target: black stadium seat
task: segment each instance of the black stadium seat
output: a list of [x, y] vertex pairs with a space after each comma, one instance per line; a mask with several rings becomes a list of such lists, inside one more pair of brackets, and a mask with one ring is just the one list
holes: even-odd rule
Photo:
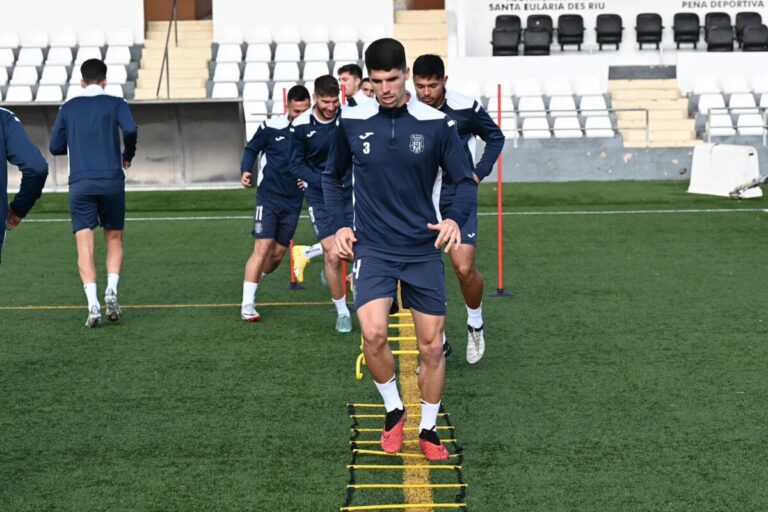
[[738, 42], [740, 47], [743, 40], [743, 33], [745, 28], [749, 26], [757, 26], [762, 25], [762, 18], [760, 14], [756, 12], [738, 12], [735, 20], [736, 24], [736, 39]]
[[707, 44], [707, 52], [729, 52], [733, 51], [734, 34], [731, 27], [723, 27], [715, 26], [709, 29]]
[[674, 40], [679, 50], [681, 43], [692, 43], [695, 50], [700, 38], [700, 20], [698, 15], [694, 13], [676, 13], [674, 16], [673, 28], [674, 34]]
[[709, 44], [709, 31], [713, 28], [728, 28], [733, 30], [730, 15], [724, 12], [710, 12], [705, 15], [704, 34], [704, 38]]
[[548, 15], [529, 15], [526, 21], [526, 29], [540, 29], [542, 28], [548, 30], [551, 35], [554, 31], [554, 29], [552, 17]]
[[516, 30], [495, 28], [492, 33], [492, 52], [493, 56], [515, 56], [519, 54], [520, 34], [521, 34], [520, 30]]
[[660, 15], [656, 13], [642, 13], [637, 15], [636, 22], [636, 30], [637, 42], [642, 51], [643, 44], [655, 44], [658, 50], [662, 37], [662, 20]]
[[615, 44], [617, 51], [622, 40], [623, 29], [621, 16], [614, 14], [599, 14], [596, 19], [596, 38], [601, 51], [604, 44]]
[[742, 47], [743, 51], [768, 51], [768, 26], [761, 24], [759, 25], [750, 25], [744, 28], [743, 39], [743, 43]]
[[550, 47], [552, 40], [552, 31], [546, 28], [542, 27], [540, 28], [529, 28], [525, 30], [523, 37], [524, 55], [550, 55]]
[[584, 39], [584, 23], [582, 15], [570, 15], [566, 14], [558, 17], [557, 36], [562, 52], [564, 45], [577, 45], [579, 52]]
[[515, 15], [498, 15], [495, 20], [495, 28], [499, 29], [514, 30], [521, 31], [521, 20], [519, 16]]

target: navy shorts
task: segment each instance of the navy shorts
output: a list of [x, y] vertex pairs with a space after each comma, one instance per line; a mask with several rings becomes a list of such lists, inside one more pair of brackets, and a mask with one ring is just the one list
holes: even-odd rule
[[301, 211], [295, 210], [279, 209], [257, 204], [254, 214], [254, 223], [252, 232], [254, 239], [273, 239], [279, 244], [285, 247], [289, 246], [297, 227]]
[[[336, 231], [332, 226], [333, 225], [332, 218], [326, 209], [324, 205], [309, 205], [308, 211], [313, 228], [318, 240], [321, 241], [330, 236], [335, 235]], [[352, 224], [354, 219], [352, 200], [344, 202], [344, 214], [348, 223]]]
[[[478, 222], [477, 207], [475, 207], [463, 226], [460, 227], [461, 231], [461, 243], [476, 246], [478, 233]], [[444, 216], [448, 209], [447, 206], [441, 206], [441, 212]]]
[[363, 256], [356, 259], [353, 266], [353, 275], [355, 294], [355, 307], [359, 308], [372, 300], [383, 298], [396, 298], [398, 281], [401, 281], [401, 288], [403, 307], [410, 308], [422, 313], [439, 316], [446, 316], [447, 308], [443, 262], [440, 259], [422, 262], [404, 262], [381, 259], [373, 256]]
[[121, 191], [113, 194], [91, 194], [69, 193], [69, 205], [71, 216], [73, 233], [86, 229], [95, 229], [99, 226], [109, 230], [123, 230], [125, 221], [125, 192]]

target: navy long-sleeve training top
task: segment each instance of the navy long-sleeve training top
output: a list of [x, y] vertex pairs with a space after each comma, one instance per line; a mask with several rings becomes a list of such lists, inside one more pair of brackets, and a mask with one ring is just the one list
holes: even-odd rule
[[348, 226], [343, 214], [343, 199], [342, 180], [352, 163], [354, 208], [354, 230], [358, 241], [355, 250], [357, 256], [371, 255], [399, 261], [425, 261], [440, 258], [440, 251], [433, 246], [438, 233], [427, 228], [428, 223], [437, 224], [441, 219], [439, 200], [442, 178], [441, 167], [456, 185], [456, 193], [444, 216], [462, 226], [476, 205], [476, 186], [453, 120], [448, 119], [444, 113], [418, 102], [411, 102], [401, 107], [389, 109], [369, 104], [343, 110], [332, 144], [323, 178], [326, 207], [333, 216], [335, 229]]
[[[135, 155], [138, 130], [125, 99], [105, 94], [103, 88], [97, 85], [89, 85], [85, 90], [84, 95], [69, 100], [61, 106], [52, 131], [49, 149], [53, 155], [69, 154], [69, 178], [70, 192], [79, 193], [108, 193], [120, 190], [124, 187], [123, 161], [132, 161]], [[123, 148], [121, 153], [120, 130], [122, 130]]]
[[16, 166], [22, 171], [22, 178], [19, 191], [10, 205], [15, 214], [21, 217], [25, 217], [36, 201], [40, 197], [48, 175], [48, 165], [37, 147], [31, 140], [23, 128], [20, 121], [13, 112], [0, 107], [0, 257], [4, 239], [8, 212], [7, 189], [7, 161]]

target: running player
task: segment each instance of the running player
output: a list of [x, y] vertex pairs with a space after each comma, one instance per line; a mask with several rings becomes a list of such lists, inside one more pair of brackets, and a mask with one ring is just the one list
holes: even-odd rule
[[[296, 85], [289, 90], [287, 96], [287, 113], [267, 119], [262, 123], [246, 146], [241, 162], [241, 184], [248, 189], [257, 184], [256, 202], [252, 234], [255, 240], [253, 251], [245, 266], [241, 309], [241, 320], [255, 322], [261, 318], [255, 307], [255, 297], [262, 276], [271, 273], [279, 266], [294, 234], [299, 220], [303, 195], [289, 167], [291, 133], [289, 124], [310, 106], [309, 93], [304, 86]], [[265, 155], [266, 163], [262, 171], [262, 180], [254, 184], [252, 169], [259, 153]]]
[[[426, 54], [416, 58], [413, 69], [413, 80], [418, 100], [445, 113], [449, 118], [455, 121], [474, 179], [478, 183], [492, 172], [492, 168], [503, 148], [505, 136], [479, 103], [471, 98], [446, 90], [445, 86], [448, 79], [442, 59], [438, 56]], [[484, 326], [482, 313], [483, 277], [476, 265], [476, 246], [478, 235], [478, 218], [476, 207], [462, 228], [462, 244], [449, 254], [466, 304], [468, 331], [466, 358], [469, 363], [474, 364], [480, 361], [485, 351]], [[456, 186], [447, 173], [443, 173], [443, 180], [440, 201], [441, 212], [445, 213], [452, 202]], [[485, 143], [484, 152], [476, 166], [469, 145], [474, 143], [474, 137], [480, 137]]]

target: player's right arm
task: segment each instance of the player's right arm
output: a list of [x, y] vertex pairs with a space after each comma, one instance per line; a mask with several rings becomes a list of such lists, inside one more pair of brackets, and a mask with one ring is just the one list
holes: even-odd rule
[[8, 229], [13, 229], [24, 218], [40, 196], [48, 175], [48, 164], [23, 128], [19, 120], [14, 116], [7, 116], [3, 132], [5, 136], [5, 144], [8, 161], [17, 166], [22, 173], [22, 178], [19, 191], [9, 206], [9, 212], [7, 224]]
[[67, 155], [66, 123], [65, 121], [66, 111], [63, 105], [59, 110], [59, 111], [52, 130], [49, 145], [49, 151], [54, 155]]
[[291, 139], [291, 149], [289, 165], [291, 171], [295, 178], [304, 182], [309, 186], [319, 190], [322, 186], [321, 172], [314, 169], [307, 161], [307, 140], [305, 134], [305, 130], [300, 127], [305, 125], [301, 125], [293, 128], [293, 135]]
[[258, 155], [266, 148], [270, 130], [264, 121], [259, 127], [251, 139], [245, 147], [241, 162], [241, 183], [244, 187], [249, 188], [253, 186], [252, 171]]
[[337, 127], [331, 138], [331, 143], [325, 169], [322, 174], [322, 184], [326, 209], [332, 218], [332, 224], [336, 232], [335, 241], [335, 251], [340, 258], [349, 259], [353, 257], [353, 245], [356, 241], [352, 227], [348, 222], [344, 214], [344, 203], [343, 178], [351, 167], [352, 155], [342, 120], [340, 118], [337, 122]]
[[127, 101], [123, 100], [118, 103], [117, 114], [117, 120], [123, 134], [123, 147], [124, 147], [122, 159], [124, 168], [128, 169], [135, 155], [138, 133], [138, 128], [132, 116]]

